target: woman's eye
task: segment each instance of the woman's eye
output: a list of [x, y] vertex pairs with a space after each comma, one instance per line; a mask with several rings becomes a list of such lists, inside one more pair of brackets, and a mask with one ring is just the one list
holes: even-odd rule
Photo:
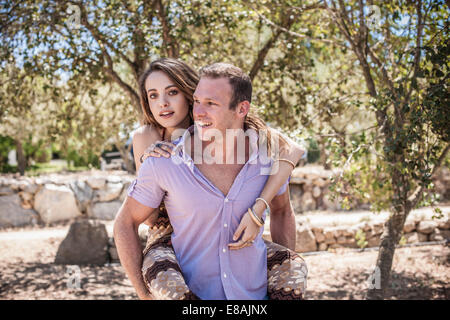
[[216, 105], [216, 104], [212, 102], [208, 102], [208, 105]]
[[149, 95], [149, 98], [152, 99], [156, 98], [156, 94], [153, 93]]
[[176, 90], [171, 90], [170, 92], [169, 90], [169, 95], [175, 95], [179, 92]]

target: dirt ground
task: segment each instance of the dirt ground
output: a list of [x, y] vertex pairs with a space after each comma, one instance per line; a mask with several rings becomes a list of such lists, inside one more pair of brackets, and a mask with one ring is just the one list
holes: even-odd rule
[[[43, 236], [30, 229], [9, 231], [0, 231], [0, 299], [73, 299], [114, 300], [138, 299], [130, 282], [119, 264], [114, 264], [98, 267], [82, 265], [79, 269], [79, 289], [76, 280], [76, 270], [68, 266], [55, 265], [53, 262], [58, 246], [63, 239], [67, 228], [50, 229], [47, 236]], [[392, 277], [392, 286], [387, 299], [450, 299], [450, 247], [443, 245], [430, 245], [418, 247], [398, 248], [394, 258]], [[339, 248], [336, 252], [305, 256], [309, 271], [306, 299], [363, 299], [368, 286], [368, 278], [375, 265], [377, 255], [376, 251], [357, 252]]]

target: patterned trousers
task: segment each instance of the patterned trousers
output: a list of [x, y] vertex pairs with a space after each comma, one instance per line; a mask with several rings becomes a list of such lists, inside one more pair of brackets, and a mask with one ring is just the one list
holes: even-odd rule
[[[153, 226], [149, 228], [147, 242], [146, 246], [143, 252], [143, 256], [142, 274], [148, 290], [155, 300], [194, 300], [199, 299], [187, 286], [176, 258], [171, 242], [171, 237], [172, 229], [166, 211], [162, 210], [157, 220]], [[304, 259], [297, 253], [289, 249], [275, 243], [264, 240], [267, 247], [267, 253], [268, 297], [272, 300], [303, 300], [305, 295], [306, 281], [308, 270]]]

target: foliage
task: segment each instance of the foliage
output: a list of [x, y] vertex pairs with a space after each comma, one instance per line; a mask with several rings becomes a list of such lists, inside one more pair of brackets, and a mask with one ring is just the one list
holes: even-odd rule
[[360, 229], [356, 231], [355, 238], [357, 244], [359, 248], [363, 249], [367, 247], [368, 243], [366, 240], [366, 235], [364, 231]]

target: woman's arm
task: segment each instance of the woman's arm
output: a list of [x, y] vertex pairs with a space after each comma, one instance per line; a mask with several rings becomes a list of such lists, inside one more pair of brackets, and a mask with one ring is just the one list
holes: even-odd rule
[[[271, 173], [259, 197], [262, 198], [269, 204], [275, 196], [278, 191], [290, 176], [294, 168], [290, 163], [283, 161], [275, 161], [272, 167]], [[280, 150], [279, 157], [275, 156], [275, 160], [280, 159], [285, 159], [291, 161], [296, 166], [302, 157], [303, 158], [306, 154], [306, 150], [301, 146], [290, 139], [283, 135], [283, 139], [279, 139]], [[253, 207], [254, 212], [260, 217], [261, 217], [266, 207], [263, 201], [256, 201]], [[270, 129], [275, 138], [280, 134], [274, 130]]]
[[[280, 150], [279, 155], [274, 156], [276, 160], [272, 166], [270, 176], [265, 185], [259, 197], [264, 199], [269, 205], [274, 198], [281, 187], [286, 181], [288, 179], [294, 168], [289, 162], [283, 161], [278, 161], [278, 159], [285, 159], [291, 161], [296, 166], [300, 159], [306, 156], [306, 150], [298, 144], [283, 135], [283, 139], [279, 139]], [[251, 245], [251, 241], [255, 239], [259, 232], [260, 228], [250, 216], [250, 213], [244, 215], [237, 229], [234, 234], [233, 239], [235, 242], [239, 238], [243, 231], [244, 233], [241, 240], [235, 243], [229, 244], [230, 249], [239, 249]], [[252, 208], [253, 212], [260, 218], [261, 218], [266, 207], [265, 202], [260, 200], [255, 202]], [[273, 138], [279, 138], [279, 133], [270, 128]], [[288, 239], [287, 243], [293, 242]]]
[[155, 126], [151, 125], [144, 125], [136, 130], [133, 136], [133, 147], [134, 159], [136, 167], [136, 172], [138, 172], [141, 165], [140, 159], [143, 154], [147, 148], [156, 142], [162, 140], [160, 133]]
[[[134, 159], [136, 167], [136, 172], [138, 172], [141, 165], [140, 159], [143, 154], [147, 148], [157, 141], [161, 140], [161, 136], [157, 129], [152, 125], [144, 125], [136, 130], [133, 136], [133, 147]], [[155, 215], [147, 219], [144, 223], [149, 226], [153, 225], [158, 215]]]

